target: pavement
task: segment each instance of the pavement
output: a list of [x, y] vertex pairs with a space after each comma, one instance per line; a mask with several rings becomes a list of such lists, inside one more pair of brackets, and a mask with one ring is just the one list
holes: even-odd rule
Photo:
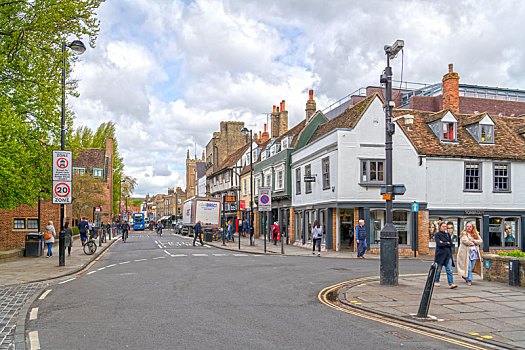
[[434, 289], [429, 311], [430, 319], [419, 319], [414, 316], [418, 311], [427, 276], [400, 276], [398, 286], [388, 286], [380, 285], [378, 279], [359, 283], [343, 288], [339, 295], [342, 302], [354, 308], [379, 314], [383, 316], [401, 319], [412, 323], [429, 325], [433, 328], [461, 334], [467, 337], [482, 339], [502, 345], [507, 344], [511, 348], [525, 348], [525, 287], [512, 287], [501, 283], [487, 282], [475, 277], [471, 287], [455, 274], [454, 280], [459, 287], [455, 289], [449, 289], [444, 272], [441, 277], [441, 286]]

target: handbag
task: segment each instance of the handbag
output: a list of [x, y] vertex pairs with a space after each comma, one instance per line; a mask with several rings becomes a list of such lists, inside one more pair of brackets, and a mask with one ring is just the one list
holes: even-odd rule
[[44, 235], [44, 239], [47, 240], [51, 239], [52, 238], [52, 234], [50, 233], [49, 229], [47, 229]]

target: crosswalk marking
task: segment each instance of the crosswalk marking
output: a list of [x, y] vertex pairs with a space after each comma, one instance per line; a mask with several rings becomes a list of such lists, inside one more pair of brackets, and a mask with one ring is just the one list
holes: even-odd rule
[[194, 256], [208, 256], [208, 254], [191, 254]]

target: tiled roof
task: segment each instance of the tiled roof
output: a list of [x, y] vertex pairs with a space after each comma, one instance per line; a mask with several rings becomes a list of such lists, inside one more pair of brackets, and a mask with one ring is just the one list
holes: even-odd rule
[[353, 106], [349, 107], [342, 113], [338, 116], [329, 121], [318, 126], [316, 130], [313, 134], [308, 143], [309, 144], [324, 135], [335, 129], [342, 128], [354, 128], [375, 97], [380, 96], [376, 93], [366, 98], [360, 102]]
[[472, 121], [479, 117], [479, 115], [473, 115], [455, 114], [455, 118], [458, 120], [457, 135], [457, 142], [441, 142], [439, 138], [430, 128], [428, 122], [436, 120], [436, 115], [442, 116], [449, 110], [436, 113], [412, 110], [394, 110], [392, 115], [397, 116], [408, 114], [414, 115], [414, 123], [411, 125], [406, 125], [404, 119], [399, 119], [398, 124], [420, 155], [450, 157], [504, 159], [514, 159], [525, 160], [525, 138], [519, 135], [519, 127], [525, 127], [525, 121], [520, 121], [521, 118], [501, 116], [490, 116], [495, 123], [494, 132], [495, 144], [480, 144], [467, 130], [465, 126], [470, 125]]

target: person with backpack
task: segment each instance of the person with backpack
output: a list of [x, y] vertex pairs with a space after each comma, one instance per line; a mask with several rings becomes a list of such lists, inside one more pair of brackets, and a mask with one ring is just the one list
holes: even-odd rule
[[278, 237], [280, 233], [278, 222], [276, 221], [271, 227], [271, 235], [275, 246], [277, 243]]
[[44, 242], [47, 246], [48, 250], [47, 253], [47, 257], [53, 256], [52, 255], [52, 247], [55, 240], [56, 234], [56, 232], [52, 221], [50, 220], [45, 228], [44, 238]]
[[85, 217], [82, 217], [82, 220], [78, 223], [78, 227], [81, 239], [82, 246], [84, 246], [86, 241], [87, 241], [87, 234], [89, 230], [89, 224]]
[[366, 236], [365, 221], [361, 219], [360, 218], [358, 226], [355, 227], [355, 234], [357, 246], [357, 257], [361, 259], [365, 259], [364, 255], [366, 251], [367, 247]]
[[315, 256], [315, 252], [316, 244], [318, 247], [318, 255], [320, 258], [322, 236], [323, 236], [322, 228], [317, 220], [313, 222], [312, 230], [313, 248], [312, 252]]
[[130, 228], [130, 227], [127, 221], [125, 221], [121, 224], [122, 234], [122, 238], [123, 242], [126, 242], [126, 240], [128, 237], [128, 232]]

